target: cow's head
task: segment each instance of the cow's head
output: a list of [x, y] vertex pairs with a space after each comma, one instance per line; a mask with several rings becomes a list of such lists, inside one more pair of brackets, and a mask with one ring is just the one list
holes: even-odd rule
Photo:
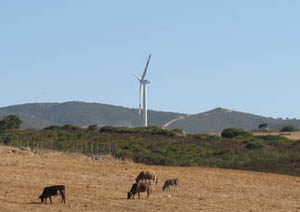
[[39, 197], [41, 201], [42, 204], [44, 201], [44, 197], [42, 195], [40, 196]]
[[127, 193], [127, 198], [130, 199], [132, 195], [132, 193], [130, 192]]

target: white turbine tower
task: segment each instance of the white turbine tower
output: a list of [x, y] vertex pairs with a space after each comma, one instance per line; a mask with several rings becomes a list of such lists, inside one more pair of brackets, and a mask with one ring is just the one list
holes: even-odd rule
[[139, 97], [139, 116], [141, 116], [141, 102], [143, 97], [143, 114], [144, 126], [147, 127], [147, 95], [146, 84], [149, 84], [150, 82], [150, 81], [145, 79], [146, 74], [150, 60], [151, 56], [151, 54], [150, 54], [147, 61], [144, 71], [141, 78], [136, 77], [139, 81], [140, 82]]

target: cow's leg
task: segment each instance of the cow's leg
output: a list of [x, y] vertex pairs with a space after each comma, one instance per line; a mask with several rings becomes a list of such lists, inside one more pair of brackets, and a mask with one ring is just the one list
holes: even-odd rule
[[62, 197], [62, 203], [63, 203], [67, 202], [65, 200], [65, 191], [63, 189], [60, 193]]
[[150, 194], [150, 190], [148, 188], [147, 190], [147, 199], [148, 199]]
[[140, 200], [140, 192], [138, 192], [138, 197]]
[[45, 205], [47, 202], [47, 198], [48, 198], [47, 196], [44, 200]]
[[52, 200], [50, 195], [49, 197], [50, 201], [50, 204], [52, 204]]
[[61, 195], [62, 199], [61, 203], [65, 203], [65, 196], [63, 192], [61, 192]]

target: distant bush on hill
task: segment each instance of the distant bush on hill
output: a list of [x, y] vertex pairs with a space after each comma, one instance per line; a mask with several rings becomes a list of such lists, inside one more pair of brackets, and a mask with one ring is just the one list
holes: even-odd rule
[[245, 146], [247, 149], [259, 149], [264, 147], [266, 146], [262, 143], [264, 142], [256, 141], [249, 141], [251, 142], [247, 142]]
[[19, 129], [21, 126], [22, 122], [18, 116], [14, 115], [7, 115], [9, 116], [5, 116], [0, 122], [0, 130], [6, 130], [15, 129]]
[[80, 129], [80, 127], [69, 124], [65, 124], [67, 125], [60, 126], [56, 125], [52, 125], [48, 127], [44, 128], [44, 130], [76, 130]]
[[155, 135], [170, 136], [176, 136], [176, 133], [174, 131], [170, 131], [165, 129], [159, 128], [155, 128], [157, 129], [153, 129], [151, 132], [151, 134]]
[[298, 129], [297, 129], [292, 125], [287, 125], [283, 127], [282, 127], [280, 131], [283, 132], [291, 132], [298, 131]]
[[93, 130], [97, 130], [97, 125], [89, 125], [88, 128], [88, 130], [95, 131]]
[[233, 128], [226, 128], [228, 129], [224, 129], [221, 134], [222, 138], [233, 138], [239, 136], [243, 136], [243, 137], [247, 136], [251, 136], [251, 134], [250, 133], [245, 131], [245, 130]]
[[52, 126], [45, 127], [44, 130], [57, 130], [61, 129], [61, 127], [57, 125], [50, 125]]
[[267, 123], [261, 123], [263, 124], [259, 124], [258, 127], [259, 130], [266, 130], [268, 125]]
[[123, 127], [107, 126], [103, 126], [105, 127], [101, 127], [99, 131], [102, 132], [117, 133], [136, 133], [139, 131], [135, 128]]
[[64, 130], [75, 130], [80, 129], [80, 127], [72, 125], [73, 124], [65, 124], [67, 125], [63, 125], [61, 128]]

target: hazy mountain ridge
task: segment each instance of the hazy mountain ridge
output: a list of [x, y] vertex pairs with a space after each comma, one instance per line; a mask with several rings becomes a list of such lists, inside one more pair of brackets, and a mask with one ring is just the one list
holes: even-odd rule
[[[95, 124], [99, 126], [109, 125], [122, 126], [142, 126], [142, 121], [138, 115], [138, 110], [124, 107], [97, 103], [91, 103], [72, 101], [73, 102], [57, 103], [31, 103], [19, 105], [16, 105], [0, 108], [0, 119], [9, 114], [14, 114], [19, 116], [23, 122], [22, 128], [29, 128], [42, 129], [50, 125], [58, 125], [71, 124], [79, 126], [85, 126]], [[148, 120], [149, 125], [156, 125], [160, 126], [169, 120], [175, 118], [181, 114], [169, 112], [163, 112], [148, 110], [149, 117]]]
[[[14, 114], [19, 116], [23, 122], [22, 128], [29, 128], [42, 129], [51, 125], [58, 125], [71, 124], [79, 126], [86, 126], [96, 124], [99, 126], [109, 125], [118, 126], [127, 126], [131, 127], [142, 126], [142, 120], [139, 118], [137, 109], [98, 103], [91, 103], [72, 101], [73, 102], [55, 103], [31, 103], [11, 106], [0, 108], [0, 119], [9, 114]], [[287, 124], [292, 124], [296, 127], [300, 127], [300, 120], [286, 120], [270, 118], [242, 112], [228, 110], [223, 108], [218, 108], [198, 114], [190, 115], [179, 113], [148, 110], [148, 125], [162, 126], [168, 122], [182, 116], [183, 118], [177, 120], [168, 125], [168, 129], [180, 128], [186, 131], [195, 133], [200, 132], [218, 132], [229, 127], [240, 128], [250, 130], [257, 129], [259, 124], [264, 123], [268, 123], [268, 128], [274, 129], [278, 129]]]
[[300, 127], [300, 120], [291, 120], [275, 119], [270, 117], [266, 117], [238, 111], [234, 111], [222, 108], [217, 108], [212, 110], [205, 112], [189, 116], [183, 119], [177, 121], [170, 125], [169, 128], [180, 128], [186, 130], [190, 132], [219, 132], [226, 128], [239, 128], [249, 130], [257, 130], [259, 124], [266, 123], [268, 124], [268, 128], [278, 130], [283, 126], [288, 124], [292, 124], [296, 127]]

